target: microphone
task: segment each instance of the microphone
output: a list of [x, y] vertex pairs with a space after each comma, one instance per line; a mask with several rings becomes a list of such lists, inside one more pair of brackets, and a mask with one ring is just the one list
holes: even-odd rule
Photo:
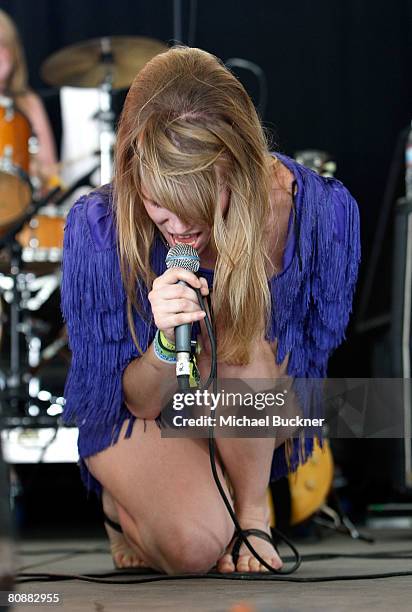
[[[191, 323], [178, 325], [175, 329], [176, 365], [176, 374], [180, 390], [184, 390], [189, 388], [190, 365], [191, 341]], [[195, 248], [187, 244], [179, 243], [170, 248], [166, 257], [166, 267], [169, 269], [174, 267], [178, 267], [186, 269], [196, 273], [200, 266], [200, 258]], [[177, 282], [187, 286], [186, 282], [181, 280]]]

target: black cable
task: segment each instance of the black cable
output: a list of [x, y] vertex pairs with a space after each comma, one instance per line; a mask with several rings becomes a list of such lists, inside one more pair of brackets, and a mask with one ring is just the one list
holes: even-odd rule
[[[261, 580], [270, 581], [280, 581], [300, 583], [312, 583], [337, 581], [377, 579], [404, 576], [412, 576], [412, 571], [404, 571], [400, 572], [394, 572], [367, 574], [334, 576], [312, 577], [284, 577], [280, 575], [275, 576], [268, 573], [257, 572], [224, 574], [220, 573], [196, 574], [170, 575], [160, 575], [134, 580], [111, 580], [103, 578], [101, 574], [81, 574], [55, 573], [51, 574], [47, 573], [21, 573], [16, 577], [15, 584], [23, 584], [31, 582], [55, 582], [73, 580], [78, 580], [88, 582], [106, 584], [135, 584], [186, 579], [204, 580], [205, 579], [253, 581]], [[130, 572], [121, 572], [117, 571], [104, 574], [109, 576], [122, 575], [126, 575]], [[143, 575], [149, 572], [140, 572], [136, 571], [135, 574], [139, 573]]]
[[[215, 442], [213, 432], [213, 425], [209, 425], [209, 451], [212, 473], [220, 494], [232, 520], [236, 529], [236, 535], [241, 537], [243, 542], [258, 561], [267, 569], [274, 574], [288, 575], [296, 571], [301, 564], [301, 558], [299, 552], [290, 540], [278, 530], [272, 527], [272, 531], [276, 534], [279, 539], [289, 546], [295, 557], [295, 563], [290, 569], [282, 570], [277, 570], [268, 564], [257, 552], [249, 542], [240, 525], [221, 484], [216, 468], [215, 455]], [[195, 289], [201, 309], [207, 314], [204, 319], [208, 333], [212, 353], [210, 374], [206, 383], [201, 390], [207, 390], [212, 382], [213, 384], [213, 392], [217, 397], [217, 353], [215, 337], [213, 330], [212, 324], [209, 318], [200, 289]], [[276, 546], [274, 540], [270, 537], [273, 546], [276, 551]]]
[[[121, 579], [122, 576], [134, 576], [139, 575], [144, 576], [151, 573], [151, 569], [125, 568], [126, 569], [99, 573], [81, 574], [55, 573], [19, 571], [15, 577], [16, 584], [24, 584], [34, 582], [53, 582], [66, 581], [75, 579], [88, 582], [107, 584], [135, 584], [168, 580], [197, 579], [252, 580], [281, 580], [291, 582], [318, 582], [375, 579], [412, 575], [412, 571], [351, 575], [301, 578], [293, 577], [284, 578], [271, 574], [253, 573], [242, 573], [224, 574], [211, 572], [204, 574], [159, 575], [136, 579]], [[400, 551], [350, 554], [346, 553], [325, 553], [309, 554], [301, 556], [303, 561], [323, 561], [341, 558], [350, 559], [386, 560], [403, 559], [407, 560], [412, 558], [412, 550]], [[69, 553], [70, 549], [63, 549], [48, 551], [41, 550], [33, 551], [20, 551], [20, 555], [35, 555], [65, 553]], [[108, 549], [98, 548], [93, 549], [73, 550], [73, 556], [81, 554], [88, 554], [105, 553]], [[110, 580], [109, 577], [119, 576], [118, 580]], [[286, 556], [285, 561], [289, 560]]]
[[[199, 579], [248, 580], [280, 580], [299, 583], [377, 579], [412, 575], [412, 571], [335, 576], [302, 578], [293, 577], [283, 578], [279, 575], [256, 573], [243, 573], [235, 572], [231, 574], [211, 573], [206, 574], [160, 575], [137, 579], [121, 579], [122, 576], [133, 576], [139, 575], [144, 576], [151, 573], [151, 569], [127, 568], [120, 570], [98, 573], [93, 573], [80, 575], [64, 573], [48, 573], [44, 572], [38, 573], [21, 571], [28, 568], [24, 568], [15, 575], [15, 584], [23, 584], [37, 582], [55, 582], [73, 580], [78, 580], [95, 583], [108, 584], [135, 584], [162, 581], [166, 580]], [[412, 550], [366, 553], [311, 553], [301, 556], [302, 561], [323, 561], [337, 559], [396, 560], [397, 559], [412, 560]], [[50, 554], [68, 554], [72, 552], [71, 556], [91, 554], [106, 553], [107, 548], [94, 548], [74, 550], [67, 548], [60, 548], [51, 550], [21, 550], [20, 555], [30, 556]], [[118, 575], [118, 580], [107, 579]], [[285, 561], [290, 560], [286, 556]]]
[[[336, 559], [340, 557], [347, 559], [412, 559], [412, 550], [395, 550], [394, 551], [367, 553], [309, 553], [305, 555], [301, 555], [302, 561], [322, 561], [326, 559]], [[19, 555], [26, 557], [44, 555], [60, 555], [72, 553], [74, 556], [79, 555], [91, 555], [106, 554], [109, 548], [102, 546], [98, 546], [95, 548], [59, 548], [32, 550], [20, 550]], [[289, 557], [285, 557], [285, 561], [289, 561]]]
[[[302, 561], [321, 561], [329, 559], [345, 558], [350, 559], [369, 559], [374, 560], [397, 559], [412, 559], [412, 548], [411, 550], [365, 553], [332, 553], [328, 552], [322, 553], [310, 553], [301, 556]], [[26, 550], [19, 550], [19, 555], [24, 556], [59, 555], [70, 555], [72, 556], [92, 554], [105, 554], [109, 551], [107, 547], [100, 547], [79, 549], [63, 548], [50, 549]], [[285, 557], [285, 560], [289, 561], [289, 557]], [[97, 575], [109, 575], [105, 573]], [[135, 568], [124, 568], [130, 570]], [[23, 571], [23, 567], [18, 571]], [[119, 572], [116, 569], [116, 574]]]

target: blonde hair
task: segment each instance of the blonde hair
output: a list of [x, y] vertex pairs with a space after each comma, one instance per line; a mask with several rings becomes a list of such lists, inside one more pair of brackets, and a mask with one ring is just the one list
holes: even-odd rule
[[11, 52], [12, 56], [12, 68], [6, 84], [5, 93], [14, 96], [26, 93], [28, 89], [27, 69], [24, 51], [21, 42], [19, 34], [13, 21], [7, 13], [0, 9], [0, 34], [1, 42], [7, 46]]
[[[114, 200], [120, 263], [128, 304], [128, 321], [138, 347], [132, 316], [133, 307], [140, 310], [136, 292], [136, 278], [142, 279], [149, 291], [155, 276], [150, 266], [150, 253], [156, 230], [144, 207], [142, 197], [142, 183], [149, 188], [153, 198], [184, 221], [199, 221], [212, 227], [211, 239], [217, 253], [212, 298], [213, 311], [218, 325], [218, 360], [239, 365], [248, 363], [252, 341], [264, 333], [269, 317], [271, 304], [267, 273], [268, 256], [265, 231], [269, 214], [269, 184], [268, 144], [254, 106], [242, 85], [216, 57], [200, 49], [178, 46], [156, 56], [141, 70], [133, 82], [126, 99], [118, 130], [115, 161]], [[218, 205], [219, 181], [216, 169], [218, 163], [223, 170], [225, 183], [230, 190], [230, 204], [224, 217]]]

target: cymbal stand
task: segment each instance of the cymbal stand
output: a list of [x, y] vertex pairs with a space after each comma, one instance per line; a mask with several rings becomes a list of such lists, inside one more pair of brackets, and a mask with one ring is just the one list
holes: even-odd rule
[[100, 60], [106, 69], [106, 73], [103, 81], [99, 88], [99, 110], [97, 114], [99, 125], [100, 163], [100, 183], [105, 184], [111, 181], [113, 173], [113, 150], [115, 139], [114, 121], [115, 117], [112, 108], [112, 88], [113, 80], [114, 60], [111, 47], [111, 42], [109, 37], [101, 38], [101, 55]]

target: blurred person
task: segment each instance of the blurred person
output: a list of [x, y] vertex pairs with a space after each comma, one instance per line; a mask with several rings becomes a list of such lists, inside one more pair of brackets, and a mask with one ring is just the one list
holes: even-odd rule
[[27, 69], [24, 51], [17, 28], [9, 15], [0, 9], [0, 96], [12, 99], [17, 109], [21, 111], [27, 118], [38, 141], [38, 151], [31, 159], [29, 172], [32, 177], [36, 177], [40, 182], [40, 186], [47, 187], [48, 181], [53, 182], [56, 174], [57, 162], [56, 150], [54, 138], [48, 117], [40, 97], [29, 88], [27, 77]]

